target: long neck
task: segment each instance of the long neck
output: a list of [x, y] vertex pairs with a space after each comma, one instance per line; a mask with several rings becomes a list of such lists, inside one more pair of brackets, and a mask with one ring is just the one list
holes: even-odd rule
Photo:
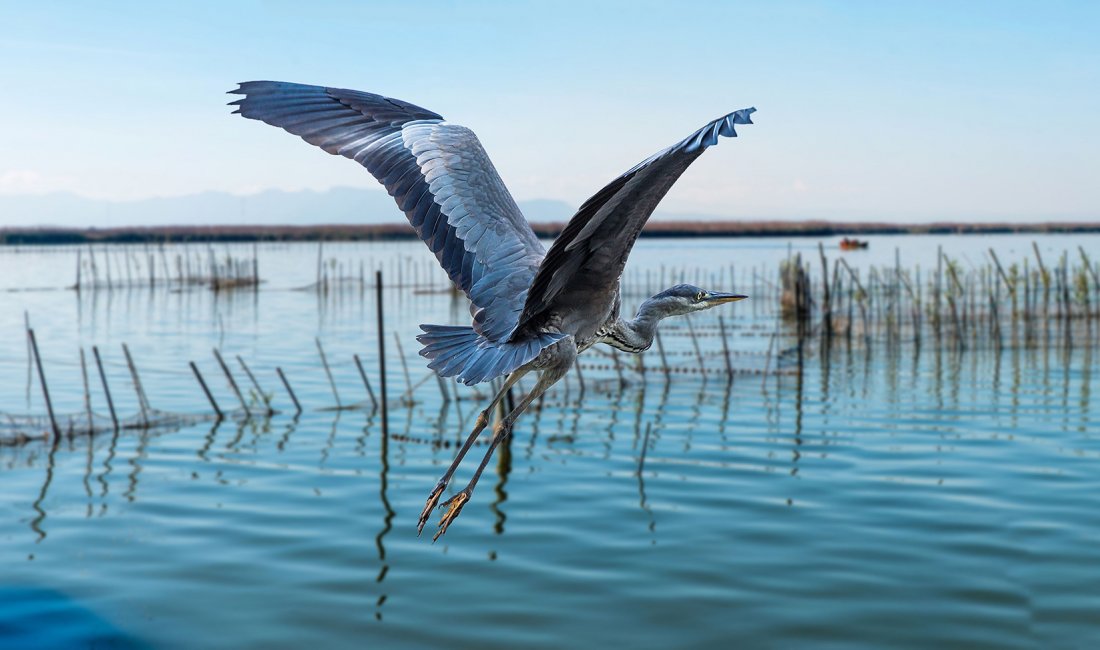
[[630, 320], [618, 319], [608, 331], [605, 338], [608, 344], [621, 350], [635, 353], [647, 350], [652, 344], [656, 334], [658, 324], [663, 317], [652, 300], [648, 300], [641, 305], [635, 318]]

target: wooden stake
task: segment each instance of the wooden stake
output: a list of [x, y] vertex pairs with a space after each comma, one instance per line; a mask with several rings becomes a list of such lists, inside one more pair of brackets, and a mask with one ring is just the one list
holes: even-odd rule
[[227, 379], [232, 390], [237, 397], [246, 416], [250, 418], [252, 415], [234, 378], [227, 365], [224, 361], [217, 348], [213, 348], [213, 353]]
[[[732, 382], [733, 372], [725, 327], [723, 318], [720, 315], [718, 319], [720, 332], [727, 375]], [[831, 332], [831, 327], [829, 331]]]
[[143, 423], [145, 427], [149, 426], [148, 412], [150, 409], [136, 366], [133, 361], [127, 346], [124, 342], [122, 347], [133, 382], [138, 400]]
[[364, 383], [372, 404], [372, 409], [378, 409], [378, 403], [368, 378], [365, 372], [359, 356], [356, 353], [353, 357], [361, 378]]
[[259, 398], [265, 403], [266, 409], [266, 413], [269, 415], [275, 412], [270, 408], [270, 402], [256, 378], [248, 366], [240, 355], [236, 355], [236, 359], [248, 377]]
[[277, 367], [276, 371], [296, 408], [296, 412], [299, 414], [302, 412], [302, 408], [281, 367]]
[[97, 346], [92, 347], [94, 357], [96, 362], [101, 381], [105, 394], [113, 424], [114, 429], [116, 432], [119, 428], [119, 422], [103, 366]]
[[321, 343], [320, 338], [314, 338], [320, 355], [321, 361], [331, 387], [336, 403], [338, 409], [342, 409], [342, 405], [333, 376]]
[[217, 420], [220, 421], [224, 419], [224, 415], [217, 403], [208, 386], [195, 363], [191, 360], [190, 366], [205, 395], [215, 412], [217, 417]]
[[91, 434], [94, 430], [93, 416], [91, 402], [90, 391], [85, 352], [82, 347], [80, 350], [80, 357], [86, 414], [88, 419], [88, 433]]
[[43, 394], [55, 439], [61, 437], [61, 430], [56, 420], [49, 392], [46, 378], [44, 373], [40, 355], [36, 340], [35, 334], [33, 329], [28, 329], [27, 333], [32, 347]]
[[395, 330], [394, 336], [403, 370], [406, 381], [407, 388], [404, 401], [408, 404], [412, 404], [413, 402], [412, 393], [414, 389], [412, 385], [410, 375], [408, 369], [407, 362], [405, 358], [399, 336]]
[[383, 287], [383, 279], [381, 270], [376, 270], [376, 279], [377, 337], [379, 346], [380, 386], [381, 393], [382, 429], [383, 436], [387, 439], [389, 434], [388, 423], [387, 386], [386, 380], [384, 336]]

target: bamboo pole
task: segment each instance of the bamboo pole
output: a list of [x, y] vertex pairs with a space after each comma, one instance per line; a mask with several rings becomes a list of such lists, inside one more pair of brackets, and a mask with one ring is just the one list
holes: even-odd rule
[[723, 356], [725, 363], [727, 375], [730, 381], [732, 381], [733, 375], [732, 362], [731, 362], [725, 326], [723, 317], [719, 315], [718, 320], [723, 352]]
[[353, 358], [363, 382], [365, 386], [372, 404], [372, 409], [378, 409], [378, 402], [376, 398], [372, 387], [362, 365], [359, 355], [355, 354]]
[[207, 384], [194, 361], [190, 361], [189, 363], [192, 371], [210, 404], [216, 413], [217, 420], [220, 421], [224, 419], [224, 415], [216, 401]]
[[384, 343], [385, 339], [384, 335], [383, 278], [381, 270], [376, 270], [376, 291], [377, 335], [379, 350], [379, 363], [382, 421], [382, 434], [387, 440], [389, 435], [388, 422], [388, 410]]
[[236, 355], [236, 359], [245, 372], [257, 394], [258, 398], [262, 400], [265, 404], [267, 416], [273, 414], [274, 412], [270, 405], [270, 401], [247, 364], [240, 355]]
[[337, 408], [342, 410], [342, 404], [338, 392], [336, 383], [334, 379], [319, 337], [318, 336], [315, 340], [323, 367], [327, 377], [336, 402]]
[[405, 357], [398, 333], [395, 331], [393, 333], [398, 352], [399, 358], [401, 362], [406, 383], [407, 389], [404, 395], [406, 397], [402, 400], [408, 405], [412, 405], [413, 401], [412, 393], [414, 389], [409, 372], [406, 358]]
[[44, 372], [40, 354], [37, 344], [35, 334], [33, 329], [28, 329], [27, 333], [34, 353], [34, 357], [49, 418], [55, 439], [60, 438], [61, 434], [61, 430], [58, 424], [55, 416], [46, 378]]
[[111, 394], [99, 351], [97, 346], [93, 346], [92, 348], [101, 381], [105, 394], [113, 425], [115, 431], [119, 430], [119, 422]]
[[1014, 295], [1015, 291], [1014, 285], [1009, 281], [1008, 277], [999, 261], [994, 249], [990, 246], [989, 251], [991, 257], [994, 262], [999, 277], [1009, 292]]
[[88, 434], [92, 433], [94, 429], [93, 415], [88, 374], [85, 351], [82, 347], [80, 350], [80, 358], [84, 396], [85, 409], [88, 420]]
[[283, 371], [281, 367], [277, 367], [276, 371], [288, 393], [299, 415], [302, 411], [302, 407]]
[[238, 400], [247, 418], [252, 416], [251, 412], [231, 372], [217, 348], [213, 348], [213, 353], [218, 363], [226, 377], [231, 388]]
[[[823, 273], [822, 277], [823, 295], [823, 303], [822, 307], [824, 324], [826, 336], [832, 336], [832, 312], [829, 282], [828, 263], [824, 251], [823, 243], [818, 241], [819, 254]], [[723, 334], [723, 343], [725, 346], [724, 336]], [[721, 316], [719, 320], [721, 325]]]
[[148, 411], [151, 410], [136, 367], [131, 356], [127, 345], [123, 342], [122, 347], [124, 354], [134, 385], [136, 394], [138, 398], [140, 412], [142, 417], [143, 425], [149, 427]]

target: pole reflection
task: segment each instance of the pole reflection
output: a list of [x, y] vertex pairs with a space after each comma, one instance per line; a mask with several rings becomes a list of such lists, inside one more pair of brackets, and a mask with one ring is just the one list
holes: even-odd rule
[[[386, 554], [384, 539], [391, 530], [395, 513], [389, 501], [387, 494], [388, 487], [389, 461], [389, 438], [384, 431], [380, 436], [380, 458], [379, 491], [380, 500], [383, 510], [383, 518], [382, 527], [375, 538], [380, 567], [376, 580], [380, 588], [385, 579], [389, 569]], [[387, 599], [387, 594], [383, 591], [376, 602], [375, 616], [377, 620], [382, 620], [381, 608]]]
[[100, 494], [101, 504], [99, 515], [102, 517], [107, 511], [108, 507], [107, 498], [109, 491], [109, 477], [113, 470], [113, 461], [115, 457], [120, 434], [120, 430], [116, 427], [112, 431], [110, 442], [108, 448], [108, 454], [104, 461], [104, 471], [99, 474], [98, 479], [102, 489]]
[[44, 506], [54, 476], [57, 453], [61, 437], [54, 435], [47, 456], [47, 464], [44, 479], [38, 495], [31, 507], [37, 515], [30, 521], [30, 527], [37, 537], [36, 543], [43, 541], [48, 535], [42, 526], [47, 518], [47, 512]]

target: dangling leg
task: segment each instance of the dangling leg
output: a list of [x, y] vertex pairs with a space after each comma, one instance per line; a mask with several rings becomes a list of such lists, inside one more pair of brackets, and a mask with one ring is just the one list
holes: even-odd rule
[[448, 510], [442, 517], [438, 524], [439, 528], [433, 538], [433, 542], [446, 533], [451, 522], [457, 517], [465, 503], [469, 500], [473, 490], [496, 448], [511, 432], [513, 424], [529, 405], [562, 377], [571, 365], [571, 359], [570, 363], [561, 368], [552, 368], [542, 371], [535, 387], [496, 425], [490, 446], [473, 476], [466, 487], [440, 505], [447, 506]]
[[433, 489], [420, 516], [418, 524], [418, 537], [421, 532], [453, 474], [481, 432], [487, 425], [491, 411], [496, 405], [507, 393], [510, 388], [528, 371], [521, 368], [507, 377], [502, 388], [495, 396], [489, 404], [478, 416], [474, 428], [460, 449], [449, 467]]

